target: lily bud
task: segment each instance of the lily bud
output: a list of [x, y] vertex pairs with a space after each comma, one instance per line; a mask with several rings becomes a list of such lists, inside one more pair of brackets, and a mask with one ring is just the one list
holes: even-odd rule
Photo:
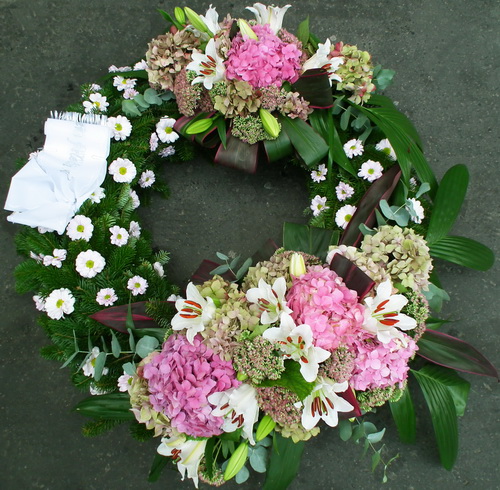
[[294, 253], [291, 257], [289, 269], [290, 274], [296, 277], [298, 277], [306, 273], [306, 268], [303, 256], [302, 255], [298, 253]]
[[206, 24], [205, 23], [197, 13], [188, 7], [184, 7], [184, 11], [191, 24], [191, 25], [201, 32], [210, 34], [210, 32]]
[[185, 25], [186, 21], [186, 17], [183, 9], [179, 7], [175, 7], [174, 12], [175, 17], [178, 22], [183, 25]]
[[251, 39], [258, 40], [258, 37], [247, 22], [243, 19], [238, 19], [237, 23], [239, 28], [242, 35], [246, 35], [247, 37]]
[[206, 131], [211, 128], [213, 124], [213, 120], [210, 118], [206, 119], [201, 119], [189, 124], [185, 131], [186, 134], [191, 135], [202, 133]]
[[242, 442], [235, 451], [232, 455], [225, 470], [224, 475], [224, 480], [229, 480], [235, 476], [241, 469], [244, 465], [247, 459], [248, 455], [248, 442]]
[[265, 438], [274, 428], [276, 426], [276, 422], [268, 415], [265, 415], [262, 419], [258, 426], [256, 433], [256, 441], [258, 442]]
[[281, 128], [279, 123], [277, 119], [266, 109], [260, 108], [259, 111], [260, 118], [262, 122], [264, 128], [267, 133], [273, 138], [277, 138], [280, 132]]

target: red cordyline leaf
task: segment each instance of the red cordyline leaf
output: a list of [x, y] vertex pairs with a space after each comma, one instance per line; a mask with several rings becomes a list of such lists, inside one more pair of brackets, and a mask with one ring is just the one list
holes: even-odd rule
[[256, 173], [258, 152], [259, 144], [253, 144], [251, 145], [240, 140], [240, 139], [228, 134], [226, 145], [226, 149], [221, 143], [218, 149], [214, 161], [216, 163], [241, 170], [250, 173]]
[[376, 220], [375, 211], [381, 200], [388, 200], [397, 184], [401, 175], [401, 170], [399, 165], [395, 164], [370, 186], [365, 194], [360, 201], [356, 210], [340, 239], [339, 244], [350, 246], [358, 246], [362, 239], [363, 235], [359, 229], [359, 225], [364, 224], [368, 227], [372, 227]]
[[321, 68], [306, 70], [292, 86], [293, 90], [300, 93], [303, 98], [309, 102], [309, 106], [314, 109], [327, 109], [332, 107], [334, 102], [333, 99], [332, 90], [327, 71]]
[[[115, 330], [124, 333], [128, 333], [125, 324], [128, 312], [128, 304], [107, 308], [93, 314], [89, 317]], [[146, 300], [141, 302], [131, 303], [132, 317], [135, 328], [141, 329], [144, 328], [159, 328], [159, 326], [153, 319], [146, 315], [145, 307], [147, 303]]]
[[357, 292], [360, 301], [369, 293], [376, 283], [357, 266], [347, 258], [337, 253], [334, 256], [330, 265], [330, 269], [337, 273], [337, 275], [341, 277], [348, 288]]
[[[204, 259], [200, 264], [196, 271], [192, 274], [191, 278], [191, 282], [195, 284], [201, 284], [212, 279], [213, 279], [213, 275], [209, 273], [216, 268], [222, 264], [218, 263], [210, 260]], [[230, 271], [220, 275], [221, 277], [229, 281], [233, 281], [235, 278], [234, 274]]]
[[353, 389], [350, 386], [346, 391], [342, 393], [337, 394], [351, 404], [355, 408], [350, 412], [339, 412], [339, 416], [344, 419], [349, 418], [362, 416], [362, 413], [357, 400]]
[[417, 354], [427, 360], [436, 364], [449, 368], [468, 373], [493, 377], [498, 380], [499, 376], [496, 369], [487, 358], [471, 345], [462, 340], [447, 334], [438, 331], [427, 329], [424, 334], [418, 342], [419, 349]]

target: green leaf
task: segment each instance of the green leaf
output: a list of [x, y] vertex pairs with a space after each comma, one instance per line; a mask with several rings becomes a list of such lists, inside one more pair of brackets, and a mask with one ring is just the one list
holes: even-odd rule
[[476, 270], [485, 271], [492, 267], [495, 259], [491, 249], [477, 241], [465, 237], [457, 236], [447, 236], [430, 245], [430, 255], [456, 264], [471, 268]]
[[339, 435], [342, 441], [347, 441], [351, 438], [353, 430], [352, 429], [352, 425], [350, 421], [346, 419], [340, 419], [338, 424], [339, 430]]
[[309, 31], [309, 15], [305, 20], [300, 23], [297, 30], [297, 37], [299, 40], [303, 45], [305, 47], [309, 41], [310, 32]]
[[126, 115], [130, 117], [139, 117], [141, 116], [141, 112], [134, 101], [135, 100], [123, 100], [122, 103], [122, 112]]
[[155, 89], [151, 88], [149, 88], [145, 90], [144, 95], [144, 100], [149, 104], [162, 105], [163, 101], [159, 96]]
[[227, 255], [220, 252], [216, 252], [216, 256], [221, 260], [227, 261], [230, 258]]
[[378, 90], [385, 90], [392, 82], [392, 80], [396, 72], [394, 70], [386, 69], [381, 69], [377, 74], [373, 81], [376, 86]]
[[430, 283], [427, 290], [421, 292], [426, 298], [428, 302], [430, 309], [436, 312], [441, 311], [444, 301], [449, 301], [450, 299], [449, 295], [445, 290], [440, 288], [434, 284]]
[[129, 334], [129, 346], [131, 351], [135, 352], [135, 339], [132, 331], [129, 327], [127, 330]]
[[133, 96], [133, 101], [142, 108], [144, 109], [148, 109], [150, 106], [150, 104], [149, 103], [145, 101], [145, 99], [143, 95], [139, 93], [134, 98]]
[[338, 241], [338, 232], [328, 229], [324, 229], [295, 223], [285, 222], [283, 228], [283, 245], [286, 250], [301, 251], [319, 257], [324, 260], [328, 251], [329, 245], [335, 245]]
[[185, 27], [183, 25], [178, 22], [176, 18], [171, 17], [168, 13], [160, 9], [158, 9], [158, 11], [166, 21], [176, 26], [178, 28], [177, 29], [181, 30]]
[[242, 265], [238, 270], [236, 273], [236, 279], [239, 280], [245, 275], [249, 268], [252, 264], [252, 258], [247, 258]]
[[430, 185], [426, 182], [425, 182], [421, 184], [416, 194], [415, 198], [417, 199], [430, 190]]
[[429, 223], [426, 239], [430, 245], [438, 241], [449, 233], [459, 213], [465, 197], [469, 180], [469, 174], [466, 165], [456, 165], [447, 171], [440, 182], [434, 202], [434, 205]]
[[216, 437], [211, 437], [207, 442], [205, 449], [204, 455], [205, 461], [205, 466], [208, 477], [211, 479], [213, 475], [214, 465], [214, 448], [216, 440]]
[[61, 369], [65, 368], [79, 353], [80, 352], [76, 351], [69, 357], [68, 358], [60, 368]]
[[229, 266], [227, 264], [223, 264], [219, 266], [210, 271], [209, 274], [214, 275], [221, 275], [225, 273], [229, 270]]
[[412, 370], [422, 390], [431, 415], [435, 435], [439, 451], [441, 463], [446, 469], [451, 470], [453, 467], [457, 456], [458, 448], [458, 431], [456, 410], [454, 399], [448, 387], [451, 371], [441, 367], [428, 365], [419, 370]]
[[131, 407], [129, 393], [111, 393], [113, 394], [97, 395], [91, 396], [83, 400], [76, 405], [73, 410], [78, 412], [86, 416], [101, 419], [135, 420], [135, 416], [130, 410]]
[[376, 451], [372, 456], [371, 462], [371, 466], [372, 472], [374, 472], [381, 460], [381, 455], [379, 451]]
[[213, 120], [217, 128], [218, 134], [224, 148], [226, 148], [227, 144], [227, 131], [225, 119], [222, 117], [217, 117]]
[[136, 373], [136, 368], [134, 363], [130, 362], [126, 363], [124, 363], [122, 367], [125, 373], [129, 375], [130, 376], [134, 376]]
[[101, 379], [105, 364], [107, 356], [105, 352], [100, 352], [96, 358], [95, 360], [94, 369], [94, 378], [97, 382]]
[[352, 108], [352, 106], [349, 106], [343, 113], [340, 119], [340, 126], [343, 131], [346, 131], [348, 127]]
[[156, 349], [159, 344], [159, 342], [157, 338], [149, 336], [144, 336], [137, 342], [135, 350], [136, 353], [139, 357], [144, 358]]
[[385, 433], [386, 429], [385, 428], [377, 432], [368, 434], [367, 436], [367, 440], [372, 444], [373, 444], [377, 443], [381, 441]]
[[281, 159], [286, 157], [292, 153], [293, 148], [289, 138], [285, 131], [281, 131], [276, 139], [272, 140], [264, 140], [263, 142], [264, 146], [269, 162], [273, 162]]
[[264, 485], [263, 490], [285, 490], [294, 479], [298, 471], [304, 446], [304, 441], [294, 443], [292, 439], [283, 437], [278, 433], [274, 433], [273, 447]]
[[266, 471], [267, 450], [262, 446], [257, 446], [251, 450], [249, 459], [251, 467], [257, 472], [261, 473], [265, 473]]
[[110, 331], [112, 339], [111, 340], [111, 345], [112, 353], [115, 358], [119, 358], [122, 350], [119, 342], [116, 336], [113, 331]]
[[407, 386], [403, 392], [402, 397], [396, 402], [390, 402], [390, 406], [391, 412], [397, 427], [399, 436], [402, 442], [407, 443], [414, 443], [416, 438], [416, 419], [414, 407], [409, 388]]
[[131, 298], [130, 300], [127, 309], [127, 313], [125, 321], [125, 328], [128, 330], [135, 330], [135, 328], [132, 311]]
[[166, 457], [156, 453], [154, 457], [153, 462], [150, 469], [148, 477], [148, 482], [156, 482], [159, 478], [164, 467], [168, 464], [170, 460]]
[[282, 123], [282, 128], [287, 134], [291, 143], [308, 168], [315, 165], [328, 153], [329, 148], [324, 139], [309, 125], [299, 118], [293, 119], [280, 115], [278, 120]]

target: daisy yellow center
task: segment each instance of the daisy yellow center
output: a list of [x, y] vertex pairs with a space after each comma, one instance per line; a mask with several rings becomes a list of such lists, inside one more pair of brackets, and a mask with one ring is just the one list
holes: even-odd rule
[[352, 216], [351, 214], [347, 214], [344, 219], [345, 219], [346, 222], [349, 222], [351, 220]]
[[92, 269], [94, 266], [94, 261], [92, 260], [88, 260], [86, 263], [86, 267], [90, 269]]
[[97, 107], [100, 107], [100, 102], [96, 101], [95, 103], [94, 101], [94, 105]]
[[168, 134], [172, 133], [173, 129], [172, 127], [166, 127], [165, 130], [166, 133]]
[[117, 131], [121, 131], [123, 128], [121, 124], [119, 123], [118, 122], [115, 126], [115, 128]]
[[109, 298], [110, 300], [111, 296], [110, 294], [106, 294], [104, 297], [104, 299], [108, 300]]
[[56, 303], [56, 307], [59, 308], [61, 308], [63, 306], [64, 302], [64, 300], [63, 299], [59, 299]]
[[122, 235], [121, 234], [117, 234], [117, 239], [120, 239], [118, 240], [122, 239]]
[[355, 150], [356, 149], [356, 145], [352, 145], [350, 148], [351, 150]]
[[125, 175], [127, 172], [127, 171], [126, 167], [121, 167], [119, 168], [119, 172], [121, 175]]
[[135, 288], [139, 289], [141, 285], [139, 282], [136, 282], [134, 285]]
[[371, 174], [375, 173], [374, 172], [374, 170], [375, 169], [372, 168], [368, 169], [368, 173]]
[[81, 233], [84, 232], [84, 226], [82, 225], [78, 225], [76, 228], [77, 231]]

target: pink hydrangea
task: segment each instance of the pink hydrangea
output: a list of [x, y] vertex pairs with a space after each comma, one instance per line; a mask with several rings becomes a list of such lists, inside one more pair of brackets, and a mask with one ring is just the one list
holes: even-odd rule
[[414, 340], [404, 333], [407, 341], [407, 347], [403, 347], [401, 343], [391, 340], [388, 344], [384, 344], [375, 339], [358, 342], [356, 346], [357, 356], [355, 362], [356, 366], [349, 384], [356, 390], [363, 391], [368, 389], [383, 388], [397, 384], [402, 388], [402, 382], [407, 378], [408, 368], [408, 362], [418, 348]]
[[161, 352], [156, 355], [144, 366], [143, 377], [147, 380], [150, 402], [155, 410], [164, 414], [171, 420], [171, 425], [179, 431], [195, 437], [208, 437], [221, 434], [224, 419], [211, 414], [214, 407], [206, 400], [211, 393], [221, 392], [239, 385], [231, 362], [222, 360], [202, 343], [202, 338], [198, 335], [194, 338], [193, 345], [189, 343], [186, 337], [182, 335], [172, 335], [164, 344]]
[[309, 267], [307, 274], [293, 278], [293, 284], [286, 297], [287, 305], [294, 311], [291, 315], [297, 324], [309, 324], [313, 333], [313, 341], [316, 346], [332, 351], [340, 345], [349, 346], [360, 336], [367, 337], [362, 328], [364, 317], [364, 306], [358, 303], [357, 293], [346, 287], [342, 279], [332, 270], [319, 266]]
[[294, 82], [299, 77], [301, 52], [297, 45], [284, 42], [273, 33], [268, 25], [255, 25], [251, 27], [258, 37], [258, 40], [250, 39], [238, 33], [233, 40], [232, 46], [228, 53], [228, 58], [225, 63], [227, 79], [244, 80], [255, 88], [267, 87], [273, 85], [281, 88], [282, 82], [287, 81]]

